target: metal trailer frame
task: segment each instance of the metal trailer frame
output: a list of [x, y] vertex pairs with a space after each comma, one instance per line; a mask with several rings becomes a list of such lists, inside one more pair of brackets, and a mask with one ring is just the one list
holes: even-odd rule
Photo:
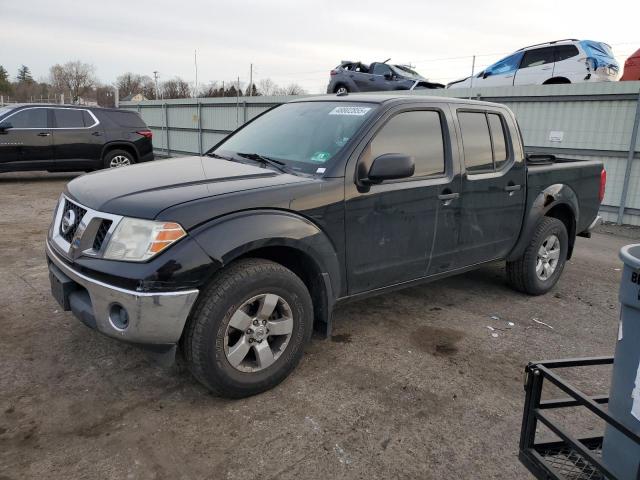
[[[570, 407], [584, 407], [639, 445], [640, 437], [618, 421], [600, 406], [609, 402], [609, 395], [588, 396], [552, 371], [558, 368], [569, 368], [613, 364], [613, 357], [591, 357], [591, 358], [556, 360], [530, 363], [525, 369], [526, 380], [525, 385], [526, 395], [519, 449], [519, 459], [536, 478], [547, 480], [578, 480], [617, 479], [602, 462], [601, 453], [603, 436], [577, 439], [551, 420], [545, 411]], [[569, 397], [541, 400], [543, 384], [545, 379], [567, 394]], [[562, 440], [536, 443], [536, 433], [538, 421], [544, 425]], [[640, 480], [640, 468], [636, 478]]]

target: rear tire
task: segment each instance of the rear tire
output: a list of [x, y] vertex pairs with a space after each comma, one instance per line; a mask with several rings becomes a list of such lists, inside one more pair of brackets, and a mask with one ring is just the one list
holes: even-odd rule
[[339, 95], [343, 95], [349, 93], [350, 91], [348, 87], [344, 85], [340, 84], [334, 88], [334, 93]]
[[134, 156], [129, 152], [125, 150], [115, 149], [106, 153], [103, 160], [103, 164], [104, 168], [117, 168], [132, 165], [136, 162], [135, 161]]
[[301, 360], [305, 343], [310, 339], [313, 325], [313, 307], [310, 295], [303, 281], [290, 270], [275, 262], [261, 259], [245, 259], [233, 264], [216, 276], [203, 292], [185, 330], [181, 346], [189, 369], [196, 379], [215, 394], [231, 398], [240, 398], [254, 395], [274, 387], [286, 378]]
[[507, 281], [516, 290], [532, 295], [540, 295], [546, 293], [555, 286], [563, 270], [566, 261], [568, 250], [568, 234], [565, 226], [560, 220], [550, 217], [543, 217], [538, 223], [529, 244], [520, 258], [506, 263]]

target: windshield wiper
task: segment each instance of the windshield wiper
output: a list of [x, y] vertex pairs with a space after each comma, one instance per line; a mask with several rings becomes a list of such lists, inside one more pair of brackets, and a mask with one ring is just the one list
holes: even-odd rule
[[275, 168], [284, 173], [291, 173], [291, 169], [287, 168], [285, 163], [281, 161], [272, 158], [256, 153], [245, 153], [237, 152], [237, 155], [241, 157], [260, 162], [264, 165], [269, 165]]
[[223, 156], [214, 152], [210, 152], [205, 154], [206, 155], [215, 158], [223, 159], [229, 161], [236, 161], [236, 160], [230, 157]]

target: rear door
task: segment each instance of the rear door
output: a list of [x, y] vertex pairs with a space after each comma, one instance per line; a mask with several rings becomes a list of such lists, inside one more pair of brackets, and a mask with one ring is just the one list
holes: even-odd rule
[[46, 107], [28, 107], [20, 110], [4, 118], [3, 122], [9, 123], [12, 127], [0, 133], [0, 164], [3, 169], [34, 170], [50, 168], [54, 165], [51, 130], [49, 126], [49, 121]]
[[463, 154], [465, 171], [462, 176], [461, 209], [461, 224], [460, 228], [458, 266], [462, 267], [505, 257], [517, 241], [522, 223], [525, 203], [526, 173], [524, 166], [524, 155], [519, 144], [514, 145], [511, 138], [518, 138], [517, 127], [512, 117], [505, 115], [504, 111], [499, 109], [480, 109], [463, 107], [457, 110], [457, 117], [461, 134], [460, 144]]
[[553, 76], [553, 72], [555, 51], [555, 47], [551, 46], [550, 47], [536, 48], [525, 52], [520, 66], [515, 75], [514, 85], [540, 85]]
[[554, 62], [553, 77], [560, 77], [569, 79], [573, 83], [583, 81], [587, 73], [587, 71], [584, 60], [579, 60], [579, 51], [577, 47], [572, 44], [566, 45], [557, 45], [554, 50], [555, 60]]
[[[345, 191], [346, 196], [345, 209], [347, 254], [347, 275], [350, 294], [355, 294], [424, 277], [429, 267], [429, 261], [436, 238], [436, 231], [445, 238], [455, 236], [455, 224], [446, 222], [451, 199], [441, 200], [439, 196], [456, 190], [445, 109], [435, 106], [429, 108], [395, 109], [386, 113], [368, 135], [359, 151], [354, 155], [347, 168]], [[386, 153], [399, 153], [414, 156], [417, 170], [412, 178], [372, 185], [369, 189], [358, 189], [353, 180], [358, 162], [368, 165], [377, 157]], [[437, 252], [446, 256], [446, 248]], [[442, 232], [438, 220], [442, 219]]]
[[74, 108], [52, 108], [54, 125], [53, 132], [53, 142], [57, 168], [93, 168], [99, 166], [103, 142], [102, 131], [98, 120], [88, 109]]

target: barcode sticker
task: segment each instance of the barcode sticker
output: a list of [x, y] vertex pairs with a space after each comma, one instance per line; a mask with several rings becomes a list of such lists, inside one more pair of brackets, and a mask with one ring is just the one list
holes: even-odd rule
[[363, 116], [367, 114], [371, 109], [371, 107], [347, 106], [340, 106], [335, 108], [329, 112], [329, 115], [338, 115], [359, 116]]

